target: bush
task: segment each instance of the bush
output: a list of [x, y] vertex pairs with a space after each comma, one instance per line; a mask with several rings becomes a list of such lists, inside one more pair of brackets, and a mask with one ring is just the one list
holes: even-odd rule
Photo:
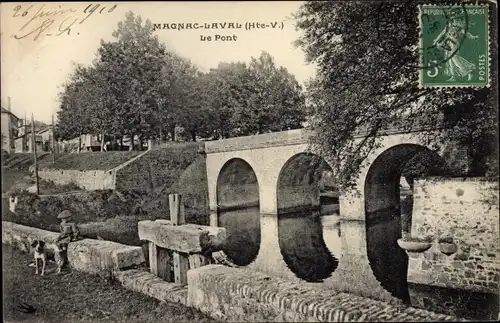
[[52, 231], [58, 231], [58, 226], [61, 220], [57, 219], [57, 214], [53, 215], [54, 214], [39, 211], [51, 204], [42, 200], [35, 194], [24, 191], [17, 195], [18, 199], [18, 204], [16, 208], [16, 214], [8, 212], [2, 214], [2, 220], [9, 221], [24, 225]]
[[[74, 220], [81, 229], [83, 237], [96, 239], [98, 235], [106, 240], [114, 241], [130, 245], [141, 245], [138, 235], [137, 223], [142, 220], [169, 219], [168, 194], [175, 193], [182, 194], [186, 207], [186, 222], [202, 225], [209, 225], [208, 188], [207, 182], [205, 157], [198, 154], [199, 143], [184, 144], [152, 150], [150, 154], [160, 158], [168, 167], [164, 170], [165, 176], [156, 180], [165, 181], [163, 186], [151, 192], [146, 192], [130, 190], [120, 192], [111, 190], [101, 190], [71, 194], [62, 194], [54, 196], [44, 196], [40, 197], [35, 194], [17, 191], [19, 201], [16, 211], [17, 215], [7, 214], [3, 216], [4, 220], [52, 231], [57, 231], [59, 222], [57, 215], [66, 208], [73, 213]], [[48, 188], [56, 190], [68, 190], [71, 185], [61, 187], [49, 182], [45, 182]], [[73, 154], [74, 158], [93, 153]]]
[[99, 222], [91, 222], [79, 224], [81, 236], [86, 238], [97, 239], [98, 236], [106, 240], [112, 241], [129, 245], [133, 245], [140, 246], [141, 242], [138, 235], [138, 222], [145, 220], [154, 220], [153, 218], [132, 216], [116, 216], [118, 217]]
[[83, 192], [79, 194], [64, 194], [38, 197], [38, 195], [24, 191], [17, 191], [14, 195], [18, 197], [18, 204], [16, 208], [16, 212], [19, 218], [30, 218], [34, 217], [38, 219], [39, 217], [56, 218], [59, 213], [66, 209], [72, 212], [75, 221], [82, 223], [97, 221], [101, 221], [123, 215], [141, 215], [142, 197], [134, 194], [122, 194], [108, 190], [101, 191]]
[[68, 184], [61, 185], [54, 183], [56, 182], [40, 179], [39, 182], [39, 187], [41, 194], [58, 194], [62, 193], [78, 191], [82, 191], [82, 189], [77, 185], [73, 182], [72, 182]]

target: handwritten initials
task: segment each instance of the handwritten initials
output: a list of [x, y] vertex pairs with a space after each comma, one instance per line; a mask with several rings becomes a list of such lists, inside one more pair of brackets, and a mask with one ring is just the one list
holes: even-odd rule
[[[31, 5], [24, 10], [20, 4], [14, 8], [12, 17], [17, 19], [28, 18], [30, 19], [19, 28], [20, 34], [12, 36], [16, 39], [22, 39], [34, 34], [34, 41], [38, 40], [41, 35], [45, 33], [45, 35], [50, 36], [53, 34], [47, 33], [51, 27], [59, 17], [64, 19], [59, 24], [57, 36], [64, 34], [70, 35], [73, 26], [80, 20], [79, 25], [84, 22], [95, 13], [98, 14], [109, 13], [113, 12], [117, 5], [115, 5], [106, 10], [106, 7], [99, 4], [92, 4], [88, 6], [81, 12], [86, 17], [82, 17], [77, 14], [76, 16], [68, 16], [68, 14], [73, 14], [78, 12], [79, 10], [72, 8], [63, 9], [59, 4], [59, 9], [53, 10], [44, 10], [46, 4], [41, 4], [33, 15], [30, 14], [36, 10], [35, 5]], [[48, 18], [43, 20], [39, 18]]]
[[[39, 26], [33, 30], [24, 35], [21, 36], [15, 35], [14, 36], [15, 39], [21, 39], [26, 37], [38, 31], [38, 34], [32, 39], [36, 41], [44, 31], [48, 29], [54, 22], [55, 21], [51, 19], [47, 19]], [[27, 25], [25, 25], [19, 30], [23, 30]]]

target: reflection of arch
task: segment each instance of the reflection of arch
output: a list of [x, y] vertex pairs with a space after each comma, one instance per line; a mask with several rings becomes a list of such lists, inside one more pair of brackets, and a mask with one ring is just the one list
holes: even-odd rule
[[320, 218], [320, 196], [319, 183], [324, 170], [331, 170], [327, 163], [320, 157], [309, 153], [300, 153], [290, 158], [281, 169], [278, 179], [277, 189], [278, 223], [278, 235], [280, 250], [285, 262], [292, 272], [300, 278], [310, 281], [320, 281], [330, 276], [337, 266], [338, 262], [328, 249], [323, 238], [323, 230]]
[[251, 263], [256, 257], [258, 253], [260, 245], [260, 224], [259, 201], [259, 187], [256, 175], [251, 166], [244, 159], [234, 158], [226, 162], [223, 166], [218, 176], [217, 182], [216, 193], [218, 209], [218, 225], [227, 229], [227, 238], [224, 250], [227, 255], [231, 258], [236, 265], [245, 266]]
[[[408, 256], [397, 244], [397, 240], [401, 237], [402, 228], [401, 224], [400, 179], [404, 171], [406, 178], [412, 178], [423, 174], [436, 175], [445, 171], [445, 163], [438, 154], [423, 146], [412, 144], [402, 144], [391, 147], [380, 154], [371, 164], [366, 177], [364, 191], [367, 240], [367, 250], [369, 262], [375, 276], [385, 288], [395, 296], [409, 303], [409, 296], [407, 282]], [[409, 171], [406, 171], [407, 166], [411, 166]]]

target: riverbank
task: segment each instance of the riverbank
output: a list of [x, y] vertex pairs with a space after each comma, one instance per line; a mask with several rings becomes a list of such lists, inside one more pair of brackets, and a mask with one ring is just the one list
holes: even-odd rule
[[[90, 322], [152, 322], [216, 322], [210, 317], [183, 305], [171, 303], [163, 303], [150, 297], [126, 289], [116, 282], [106, 280], [98, 276], [94, 276], [75, 271], [70, 272], [64, 275], [57, 275], [51, 272], [55, 264], [49, 263], [49, 269], [45, 276], [34, 275], [34, 268], [27, 266], [33, 261], [32, 256], [2, 244], [4, 284], [3, 303], [4, 322], [73, 322], [77, 321]], [[18, 305], [22, 302], [27, 303], [37, 310], [33, 313], [24, 313], [17, 310]]]

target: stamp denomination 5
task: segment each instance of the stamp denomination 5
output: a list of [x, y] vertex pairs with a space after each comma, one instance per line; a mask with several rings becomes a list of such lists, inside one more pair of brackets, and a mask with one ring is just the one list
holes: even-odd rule
[[421, 28], [420, 41], [420, 86], [425, 87], [489, 87], [489, 19], [488, 6], [482, 5], [463, 4], [461, 5], [442, 6], [434, 5], [420, 5], [419, 10], [419, 20]]

